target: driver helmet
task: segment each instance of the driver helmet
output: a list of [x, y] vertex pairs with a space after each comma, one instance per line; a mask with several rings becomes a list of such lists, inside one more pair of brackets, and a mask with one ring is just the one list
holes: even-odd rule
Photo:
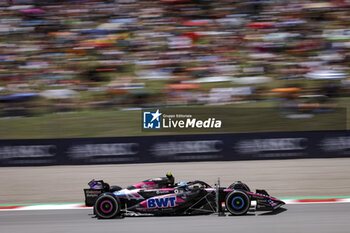
[[174, 185], [175, 181], [175, 179], [172, 174], [173, 173], [167, 173], [166, 176], [168, 180], [168, 186], [170, 186], [170, 187]]

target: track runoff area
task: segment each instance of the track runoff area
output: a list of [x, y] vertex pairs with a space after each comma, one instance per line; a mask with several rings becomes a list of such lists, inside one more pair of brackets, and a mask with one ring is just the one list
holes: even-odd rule
[[[81, 203], [31, 203], [29, 204], [0, 204], [0, 211], [14, 211], [37, 210], [61, 210], [82, 209], [92, 209], [92, 207], [88, 207]], [[287, 204], [285, 205], [315, 204], [320, 204], [325, 203], [323, 204], [336, 203], [350, 203], [350, 196], [330, 196], [328, 197], [299, 197], [283, 198], [279, 198]]]

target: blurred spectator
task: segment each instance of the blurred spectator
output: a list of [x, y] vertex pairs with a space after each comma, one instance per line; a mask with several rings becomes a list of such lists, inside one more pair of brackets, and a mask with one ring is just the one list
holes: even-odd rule
[[[278, 79], [295, 80], [332, 80], [332, 84], [327, 84], [320, 88], [317, 82], [308, 87], [313, 93], [333, 97], [341, 95], [342, 86], [348, 87], [347, 82], [341, 81], [348, 78], [349, 69], [350, 25], [349, 0], [320, 2], [311, 0], [299, 1], [269, 0], [265, 1], [207, 0], [67, 0], [1, 0], [0, 5], [0, 92], [1, 98], [18, 93], [40, 93], [47, 90], [66, 89], [79, 93], [63, 101], [59, 105], [68, 107], [75, 106], [77, 102], [86, 103], [80, 106], [121, 106], [128, 105], [147, 106], [163, 104], [226, 104], [253, 98], [255, 90], [259, 90], [259, 99], [269, 99], [270, 92], [263, 93], [258, 87]], [[46, 104], [58, 105], [44, 94]], [[217, 89], [213, 82], [229, 89]], [[1, 108], [8, 108], [8, 104], [1, 104]], [[285, 104], [292, 101], [287, 97]], [[196, 85], [188, 88], [191, 83]]]

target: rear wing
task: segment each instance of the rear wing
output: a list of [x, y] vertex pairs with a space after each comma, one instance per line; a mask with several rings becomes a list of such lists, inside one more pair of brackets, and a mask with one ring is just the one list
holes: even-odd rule
[[86, 206], [93, 206], [95, 203], [99, 195], [105, 192], [108, 192], [110, 188], [108, 183], [106, 183], [102, 180], [96, 180], [92, 179], [88, 184], [90, 188], [86, 189], [84, 189], [85, 203]]
[[101, 189], [84, 189], [85, 201], [85, 205], [88, 206], [93, 206], [95, 203], [99, 195], [103, 193], [104, 191]]

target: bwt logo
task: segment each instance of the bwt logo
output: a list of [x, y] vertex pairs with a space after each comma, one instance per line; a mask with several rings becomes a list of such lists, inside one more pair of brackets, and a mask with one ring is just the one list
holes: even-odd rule
[[172, 196], [170, 197], [156, 198], [148, 199], [147, 202], [147, 207], [150, 208], [160, 208], [175, 207], [176, 203], [175, 205], [176, 200], [176, 196]]
[[160, 129], [161, 127], [161, 114], [163, 114], [159, 112], [159, 108], [157, 111], [153, 112], [143, 112], [143, 128], [146, 129]]

